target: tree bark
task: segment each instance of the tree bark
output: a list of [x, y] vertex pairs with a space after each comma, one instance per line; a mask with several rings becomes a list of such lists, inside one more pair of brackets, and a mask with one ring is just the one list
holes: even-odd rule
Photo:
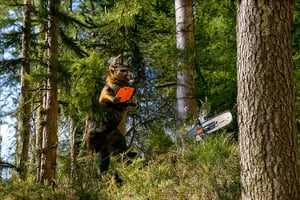
[[[43, 107], [42, 103], [40, 104], [42, 105], [38, 105], [37, 109], [35, 111], [35, 142], [34, 153], [35, 151], [34, 157], [36, 169], [36, 180], [41, 181], [41, 161], [42, 153], [43, 129], [44, 124], [43, 111]], [[44, 90], [43, 92], [40, 92], [41, 101], [44, 102], [45, 94]]]
[[193, 19], [192, 0], [175, 0], [176, 26], [176, 46], [179, 51], [178, 69], [177, 76], [177, 94], [177, 115], [178, 125], [185, 121], [191, 116], [192, 118], [196, 118], [197, 114], [196, 89], [195, 82], [194, 67], [194, 36]]
[[241, 166], [242, 199], [300, 199], [299, 192], [299, 178], [297, 160], [297, 135], [295, 115], [295, 99], [293, 78], [291, 36], [292, 6], [289, 1], [266, 1], [242, 0], [238, 2], [237, 21], [237, 43], [238, 91], [238, 107], [239, 139]]
[[56, 161], [58, 141], [57, 133], [58, 105], [58, 87], [57, 83], [58, 63], [58, 40], [59, 24], [59, 20], [56, 14], [60, 5], [60, 0], [50, 0], [48, 12], [48, 19], [49, 17], [48, 26], [48, 58], [49, 56], [48, 65], [48, 75], [46, 100], [45, 115], [45, 124], [43, 132], [43, 147], [41, 169], [41, 179], [44, 184], [53, 186], [56, 173]]
[[71, 165], [70, 178], [70, 182], [72, 185], [75, 181], [76, 177], [76, 141], [75, 143], [76, 138], [77, 126], [75, 120], [70, 119], [70, 147]]
[[30, 16], [31, 4], [31, 0], [24, 0], [24, 16], [23, 23], [22, 46], [22, 56], [21, 79], [21, 91], [19, 99], [18, 120], [18, 132], [17, 155], [17, 165], [20, 170], [19, 173], [21, 179], [25, 180], [28, 169], [28, 167], [26, 164], [28, 161], [29, 148], [30, 136], [30, 127], [31, 105], [31, 100], [30, 83], [26, 76], [30, 75], [30, 53], [31, 31], [31, 21]]

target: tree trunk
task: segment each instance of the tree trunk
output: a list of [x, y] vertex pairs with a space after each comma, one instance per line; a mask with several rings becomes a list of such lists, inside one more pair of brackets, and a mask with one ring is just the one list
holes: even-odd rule
[[77, 126], [75, 120], [70, 119], [70, 147], [71, 163], [70, 180], [71, 184], [73, 184], [76, 178], [76, 144], [75, 140], [76, 138]]
[[292, 6], [289, 1], [264, 1], [242, 0], [238, 2], [237, 21], [237, 45], [238, 55], [237, 59], [238, 73], [238, 108], [239, 138], [241, 161], [241, 169], [242, 199], [300, 199], [299, 192], [299, 178], [297, 160], [297, 135], [295, 115], [295, 102], [292, 61], [291, 36]]
[[[43, 132], [44, 121], [43, 114], [43, 106], [41, 102], [41, 105], [38, 105], [37, 109], [35, 111], [35, 151], [34, 150], [35, 154], [34, 153], [35, 160], [36, 172], [36, 180], [41, 181], [41, 164], [42, 150]], [[44, 103], [45, 93], [44, 91], [40, 93], [42, 95], [40, 95], [42, 100], [40, 101]]]
[[49, 11], [48, 9], [49, 14], [48, 15], [49, 19], [48, 26], [48, 54], [49, 58], [48, 63], [48, 75], [46, 100], [45, 115], [45, 124], [43, 132], [43, 145], [41, 173], [41, 179], [44, 184], [54, 185], [54, 181], [56, 172], [56, 152], [58, 144], [57, 129], [58, 107], [58, 88], [57, 84], [58, 60], [58, 38], [59, 24], [59, 20], [56, 14], [60, 5], [60, 0], [50, 0]]
[[18, 134], [17, 153], [17, 166], [21, 169], [19, 173], [21, 179], [25, 180], [28, 169], [26, 164], [28, 161], [29, 148], [30, 134], [30, 127], [31, 105], [31, 98], [30, 85], [29, 81], [26, 76], [30, 74], [30, 52], [31, 30], [31, 23], [30, 14], [31, 4], [31, 0], [24, 0], [24, 16], [23, 23], [22, 46], [22, 56], [21, 79], [21, 91], [19, 99], [18, 122], [18, 130], [19, 136]]
[[177, 79], [177, 125], [179, 125], [190, 117], [195, 118], [197, 114], [196, 88], [195, 84], [194, 65], [194, 34], [193, 21], [192, 0], [175, 0], [176, 24], [176, 45], [179, 52]]

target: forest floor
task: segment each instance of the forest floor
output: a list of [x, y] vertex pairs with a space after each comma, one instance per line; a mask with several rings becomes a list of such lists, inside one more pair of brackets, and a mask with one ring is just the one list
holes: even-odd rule
[[[229, 133], [221, 133], [204, 138], [202, 141], [198, 142], [192, 139], [184, 141], [184, 145], [179, 146], [175, 144], [167, 153], [156, 155], [148, 159], [137, 158], [129, 166], [124, 163], [116, 162], [116, 158], [112, 159], [110, 170], [108, 173], [100, 178], [95, 178], [95, 166], [86, 164], [89, 162], [80, 162], [77, 169], [77, 178], [71, 185], [71, 181], [64, 177], [70, 172], [62, 166], [58, 166], [57, 186], [55, 190], [49, 190], [34, 181], [34, 178], [21, 182], [15, 179], [6, 184], [0, 185], [0, 191], [4, 196], [4, 200], [25, 199], [31, 199], [88, 200], [146, 200], [183, 200], [181, 199], [196, 200], [207, 199], [211, 200], [215, 199], [230, 200], [239, 199], [240, 193], [240, 178], [239, 159], [237, 143]], [[122, 184], [118, 184], [113, 177], [116, 170], [123, 181]]]

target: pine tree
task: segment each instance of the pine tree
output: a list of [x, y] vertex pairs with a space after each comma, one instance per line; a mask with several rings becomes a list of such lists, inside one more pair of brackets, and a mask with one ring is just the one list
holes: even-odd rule
[[19, 99], [18, 131], [18, 154], [17, 158], [18, 160], [17, 164], [20, 169], [20, 177], [25, 180], [27, 173], [27, 167], [26, 165], [28, 161], [29, 148], [30, 138], [30, 131], [31, 133], [30, 127], [31, 105], [31, 95], [30, 86], [28, 78], [30, 74], [30, 53], [31, 31], [31, 19], [30, 15], [31, 5], [31, 0], [24, 0], [24, 12], [22, 42], [22, 56], [21, 79], [21, 91]]
[[291, 26], [293, 6], [289, 1], [259, 1], [243, 0], [238, 3], [237, 19], [238, 73], [238, 114], [241, 166], [242, 199], [300, 199], [299, 182], [297, 136], [295, 116], [295, 99], [293, 77], [292, 59], [291, 38]]
[[50, 0], [48, 11], [48, 30], [47, 34], [48, 50], [48, 62], [47, 64], [48, 70], [47, 89], [45, 111], [45, 124], [43, 132], [43, 145], [41, 169], [41, 180], [44, 184], [54, 186], [54, 181], [56, 173], [56, 162], [58, 142], [57, 130], [58, 128], [58, 83], [57, 79], [58, 75], [58, 50], [59, 48], [58, 43], [59, 23], [59, 19], [57, 14], [60, 4], [60, 0]]
[[190, 116], [195, 119], [197, 115], [196, 87], [195, 78], [195, 73], [194, 50], [194, 33], [192, 0], [175, 0], [176, 22], [176, 41], [177, 47], [179, 51], [179, 58], [178, 63], [179, 67], [176, 80], [177, 80], [177, 118], [179, 124], [183, 122]]

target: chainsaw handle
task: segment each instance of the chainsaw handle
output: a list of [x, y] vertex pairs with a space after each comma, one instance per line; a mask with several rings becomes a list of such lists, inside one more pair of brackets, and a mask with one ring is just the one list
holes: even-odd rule
[[139, 107], [139, 105], [137, 101], [135, 100], [130, 100], [126, 102], [126, 105], [133, 107], [137, 107], [135, 108]]
[[195, 124], [196, 125], [201, 125], [200, 119], [198, 118], [197, 117]]

